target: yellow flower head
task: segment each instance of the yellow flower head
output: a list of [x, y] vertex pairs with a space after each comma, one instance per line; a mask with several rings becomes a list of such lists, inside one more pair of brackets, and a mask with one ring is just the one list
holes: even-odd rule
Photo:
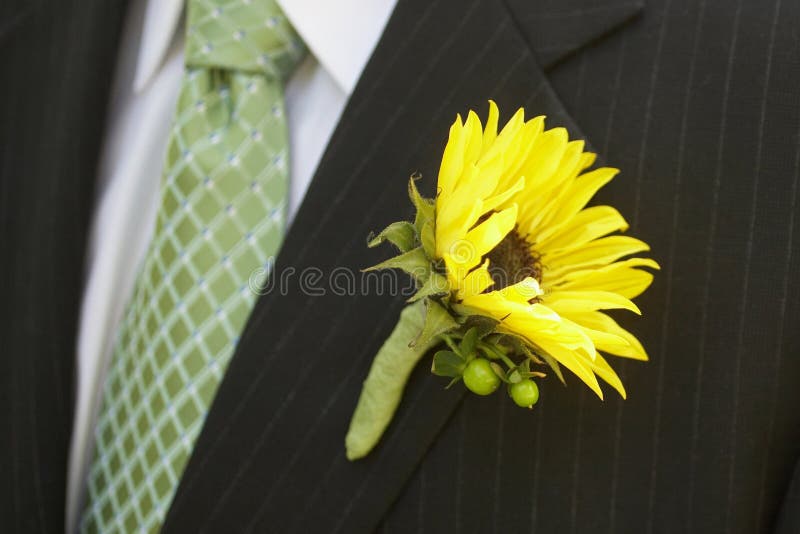
[[640, 314], [638, 307], [631, 301], [649, 286], [654, 276], [640, 267], [659, 268], [653, 259], [628, 257], [649, 250], [649, 245], [632, 237], [611, 234], [629, 228], [624, 218], [612, 206], [585, 207], [595, 193], [615, 176], [619, 170], [605, 167], [588, 171], [596, 156], [584, 151], [583, 141], [569, 141], [565, 128], [544, 129], [544, 116], [526, 120], [521, 108], [498, 134], [498, 108], [492, 101], [485, 128], [472, 110], [464, 123], [459, 115], [452, 126], [439, 173], [435, 213], [435, 256], [444, 262], [454, 304], [466, 313], [485, 315], [500, 321], [498, 330], [524, 339], [544, 357], [552, 358], [573, 372], [602, 398], [598, 376], [626, 397], [621, 380], [599, 352], [646, 361], [647, 354], [637, 339], [601, 310], [624, 309]]

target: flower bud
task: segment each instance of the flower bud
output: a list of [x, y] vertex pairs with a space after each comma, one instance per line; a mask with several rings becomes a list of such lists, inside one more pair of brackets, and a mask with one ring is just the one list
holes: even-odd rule
[[500, 383], [500, 379], [496, 374], [487, 360], [482, 358], [476, 358], [469, 362], [466, 367], [463, 374], [463, 379], [465, 384], [468, 389], [478, 395], [484, 396], [493, 393], [498, 387]]

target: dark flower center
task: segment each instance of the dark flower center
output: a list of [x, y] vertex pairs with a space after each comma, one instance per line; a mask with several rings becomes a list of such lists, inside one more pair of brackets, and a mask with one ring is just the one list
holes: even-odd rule
[[532, 277], [541, 283], [541, 266], [538, 255], [532, 250], [530, 245], [515, 226], [484, 258], [489, 258], [489, 272], [495, 284], [490, 290], [498, 290], [522, 281], [526, 278]]

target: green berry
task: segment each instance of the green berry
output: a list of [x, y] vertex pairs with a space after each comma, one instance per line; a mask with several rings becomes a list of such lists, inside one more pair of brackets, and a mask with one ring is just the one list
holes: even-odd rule
[[476, 358], [469, 362], [463, 374], [463, 379], [465, 384], [468, 389], [476, 394], [483, 396], [493, 393], [498, 387], [500, 383], [500, 379], [494, 371], [488, 361], [482, 358]]
[[520, 407], [529, 408], [536, 404], [539, 398], [539, 392], [538, 387], [534, 381], [528, 379], [515, 383], [510, 386], [510, 394], [515, 403]]

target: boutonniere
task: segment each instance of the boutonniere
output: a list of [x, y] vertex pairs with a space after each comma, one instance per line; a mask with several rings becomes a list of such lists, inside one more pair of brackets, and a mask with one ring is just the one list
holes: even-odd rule
[[629, 227], [619, 211], [609, 206], [585, 207], [592, 197], [619, 172], [607, 167], [590, 170], [596, 155], [584, 151], [583, 141], [569, 141], [565, 128], [545, 129], [544, 116], [526, 120], [521, 108], [498, 133], [498, 109], [492, 101], [485, 127], [473, 111], [453, 123], [441, 162], [436, 199], [422, 198], [412, 176], [408, 192], [417, 212], [413, 222], [397, 221], [369, 240], [370, 248], [388, 241], [398, 249], [400, 254], [369, 269], [402, 269], [414, 277], [418, 289], [400, 315], [399, 322], [377, 354], [366, 379], [346, 437], [346, 456], [353, 461], [370, 453], [391, 421], [410, 373], [421, 358], [432, 352], [431, 373], [450, 379], [448, 387], [460, 383], [476, 395], [489, 395], [502, 388], [519, 407], [531, 408], [540, 400], [538, 382], [550, 372], [564, 383], [563, 367], [575, 374], [602, 399], [599, 377], [625, 398], [625, 388], [603, 354], [647, 361], [647, 354], [635, 336], [621, 327], [602, 310], [621, 309], [642, 313], [632, 301], [652, 283], [653, 275], [642, 268], [659, 269], [655, 260], [631, 256], [650, 250], [644, 241], [618, 234]]

